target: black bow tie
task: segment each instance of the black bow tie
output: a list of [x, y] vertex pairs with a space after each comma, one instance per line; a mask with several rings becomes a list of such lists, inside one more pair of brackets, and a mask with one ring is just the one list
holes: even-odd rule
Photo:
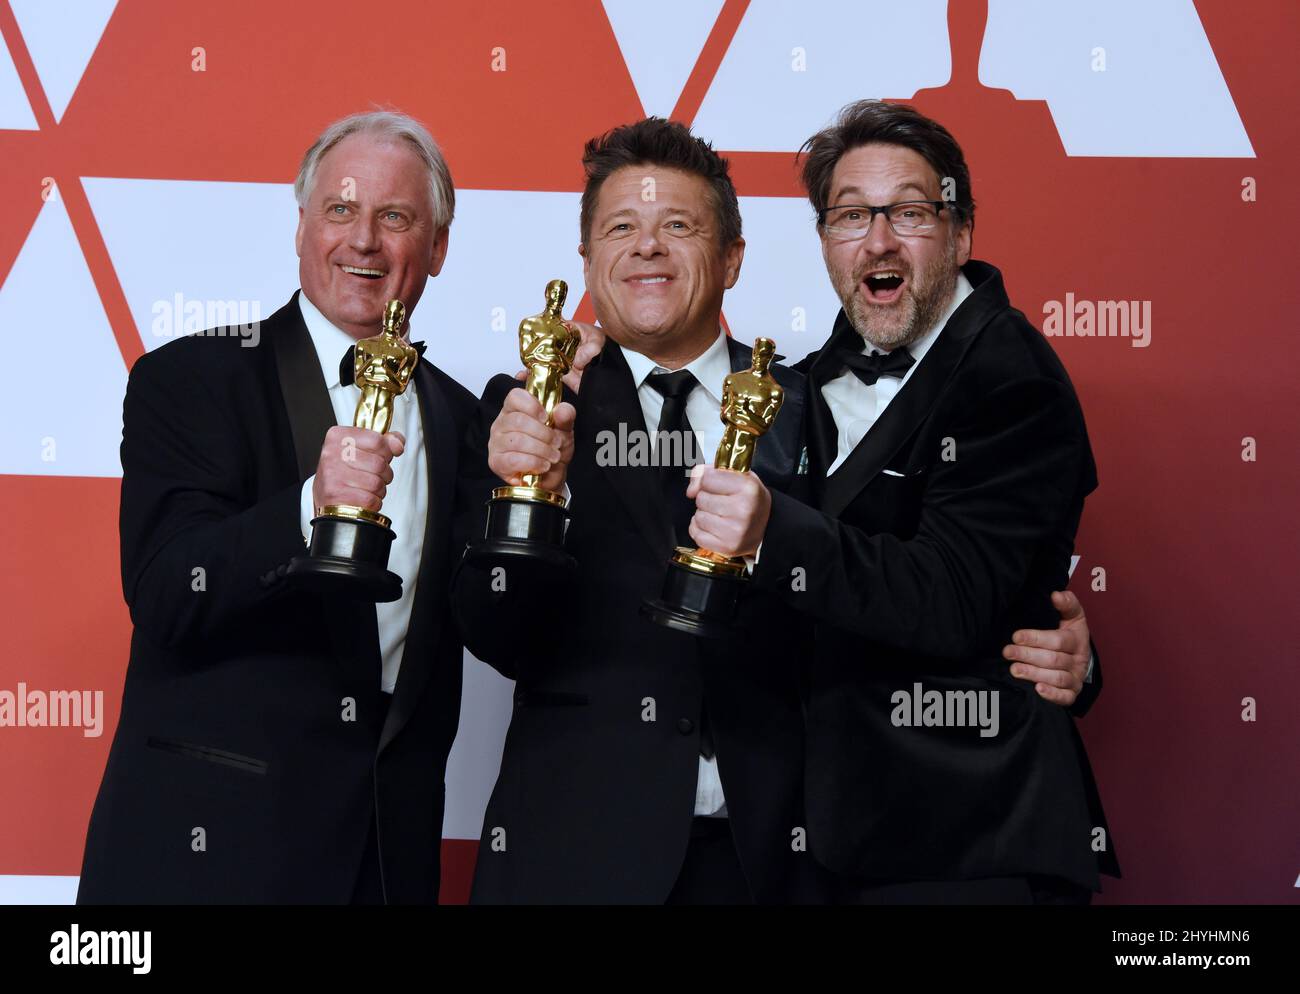
[[902, 378], [916, 361], [905, 348], [900, 347], [887, 354], [880, 353], [868, 356], [847, 346], [837, 350], [837, 355], [843, 366], [848, 368], [865, 385], [874, 385], [881, 376]]
[[[339, 369], [339, 380], [342, 385], [353, 385], [355, 381], [355, 345], [348, 347], [342, 358]], [[423, 358], [427, 346], [425, 341], [413, 341], [409, 343], [418, 351], [420, 357]]]

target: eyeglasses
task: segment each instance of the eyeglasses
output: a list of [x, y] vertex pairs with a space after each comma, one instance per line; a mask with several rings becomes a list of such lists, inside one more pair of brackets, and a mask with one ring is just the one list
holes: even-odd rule
[[918, 236], [930, 231], [938, 224], [940, 212], [950, 206], [941, 201], [910, 201], [882, 206], [848, 205], [824, 208], [817, 213], [818, 222], [831, 238], [843, 241], [854, 240], [866, 237], [876, 214], [884, 214], [895, 234], [901, 237]]

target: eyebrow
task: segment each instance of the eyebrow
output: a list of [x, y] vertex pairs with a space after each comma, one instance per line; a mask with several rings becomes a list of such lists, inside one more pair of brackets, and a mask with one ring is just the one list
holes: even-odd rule
[[[923, 200], [929, 197], [928, 191], [922, 186], [914, 182], [907, 182], [894, 187], [890, 197], [902, 195], [905, 191], [912, 190], [920, 194]], [[865, 196], [862, 190], [855, 186], [848, 186], [838, 190], [832, 200], [839, 201], [847, 194], [851, 194], [861, 198]]]
[[[598, 217], [596, 222], [603, 225], [620, 218], [639, 216], [639, 212], [632, 208], [625, 207]], [[663, 207], [662, 212], [664, 216], [672, 216], [677, 215], [684, 216], [694, 219], [700, 217], [700, 212], [687, 207], [679, 206]]]
[[[418, 214], [418, 207], [414, 202], [396, 201], [389, 201], [374, 207], [376, 211], [398, 210], [413, 215]], [[327, 207], [336, 203], [353, 204], [359, 204], [358, 198], [348, 199], [337, 193], [325, 198], [324, 203]]]

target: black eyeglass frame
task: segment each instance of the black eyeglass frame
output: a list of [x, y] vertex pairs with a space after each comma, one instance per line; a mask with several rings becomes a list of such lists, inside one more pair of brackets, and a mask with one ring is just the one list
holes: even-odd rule
[[870, 231], [876, 215], [884, 214], [887, 222], [896, 235], [919, 234], [930, 230], [937, 225], [932, 225], [917, 231], [899, 232], [887, 213], [892, 209], [914, 204], [922, 204], [933, 207], [938, 215], [946, 209], [951, 210], [951, 205], [946, 202], [937, 200], [909, 200], [881, 206], [874, 206], [862, 204], [834, 205], [819, 209], [816, 215], [818, 226], [835, 231], [853, 230], [827, 225], [826, 218], [829, 211], [856, 210], [865, 210], [871, 214], [866, 226], [860, 230], [864, 236]]

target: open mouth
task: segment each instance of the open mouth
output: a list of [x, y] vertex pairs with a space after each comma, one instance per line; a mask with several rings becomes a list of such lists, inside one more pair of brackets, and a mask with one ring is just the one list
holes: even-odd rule
[[901, 295], [904, 282], [904, 276], [898, 270], [882, 270], [867, 275], [862, 282], [868, 298], [874, 303], [888, 304], [898, 299]]
[[345, 273], [365, 279], [370, 280], [376, 280], [381, 279], [387, 275], [386, 271], [378, 269], [344, 265], [340, 267]]

